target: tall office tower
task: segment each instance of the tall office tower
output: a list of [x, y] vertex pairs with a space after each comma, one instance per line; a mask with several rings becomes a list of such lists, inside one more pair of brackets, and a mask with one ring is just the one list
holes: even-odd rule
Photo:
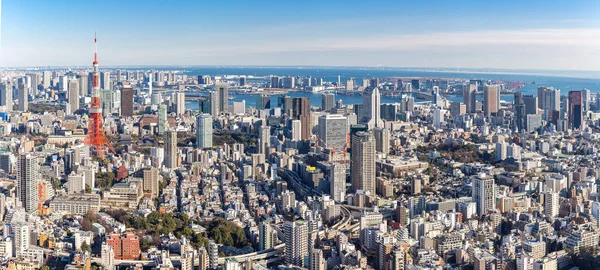
[[439, 108], [435, 108], [433, 111], [433, 126], [437, 129], [441, 128], [441, 126], [444, 122], [445, 124], [445, 118], [446, 110], [443, 110]]
[[409, 95], [403, 95], [401, 96], [400, 105], [400, 112], [413, 112], [414, 110], [414, 97], [413, 97]]
[[165, 141], [164, 145], [165, 153], [165, 166], [170, 169], [176, 168], [178, 163], [177, 158], [178, 160], [177, 153], [177, 131], [173, 130], [169, 130], [165, 132]]
[[553, 218], [557, 216], [559, 212], [559, 195], [558, 191], [548, 191], [550, 192], [545, 192], [543, 193], [544, 201], [544, 214], [548, 216]]
[[297, 141], [302, 139], [302, 125], [300, 120], [291, 120], [291, 138], [289, 138], [293, 141]]
[[384, 127], [384, 123], [380, 116], [381, 103], [380, 100], [380, 94], [378, 88], [368, 88], [363, 95], [364, 117], [361, 122], [367, 125], [370, 130], [376, 127]]
[[334, 151], [345, 151], [346, 146], [347, 142], [347, 132], [348, 128], [347, 125], [348, 119], [344, 116], [336, 114], [327, 114], [319, 117], [319, 144], [324, 144], [323, 146], [327, 148], [334, 149]]
[[330, 194], [333, 200], [337, 202], [344, 202], [346, 195], [346, 165], [339, 163], [334, 163], [329, 171], [328, 175], [328, 179], [330, 183]]
[[220, 82], [222, 83], [217, 83], [215, 86], [219, 97], [218, 102], [219, 113], [222, 112], [227, 112], [228, 108], [228, 97], [229, 99], [228, 91], [228, 87], [229, 87], [227, 83], [224, 83]]
[[519, 91], [517, 91], [514, 93], [513, 104], [522, 104], [524, 103], [523, 98], [523, 93]]
[[485, 85], [484, 88], [484, 94], [483, 107], [484, 115], [489, 116], [493, 114], [497, 113], [500, 107], [500, 90], [498, 85]]
[[264, 221], [259, 224], [259, 249], [260, 251], [269, 249], [274, 247], [277, 237], [277, 233], [272, 227], [268, 221], [269, 220], [265, 221]]
[[574, 129], [583, 129], [583, 103], [582, 105], [583, 100], [582, 91], [571, 91], [568, 93], [568, 97], [569, 111], [568, 109], [569, 117], [569, 128]]
[[112, 114], [114, 106], [113, 99], [113, 91], [111, 90], [100, 90], [101, 107], [103, 114], [103, 116], [107, 116]]
[[310, 253], [310, 270], [326, 270], [326, 264], [325, 260], [323, 256], [323, 251], [320, 249], [313, 249]]
[[10, 80], [1, 84], [0, 85], [0, 106], [5, 106], [8, 112], [12, 111], [13, 107], [12, 82], [11, 84]]
[[419, 90], [420, 88], [420, 81], [418, 79], [415, 79], [411, 80], [411, 86], [413, 90]]
[[271, 103], [270, 96], [268, 95], [257, 95], [256, 100], [256, 109], [259, 110], [270, 109], [271, 107]]
[[101, 89], [112, 89], [112, 86], [110, 77], [110, 73], [109, 71], [105, 71], [100, 73], [100, 80], [101, 86], [100, 84]]
[[143, 170], [143, 190], [146, 191], [150, 191], [151, 194], [151, 198], [157, 198], [159, 195], [159, 170], [155, 167], [151, 167], [153, 168], [147, 168]]
[[515, 103], [513, 106], [513, 110], [514, 120], [513, 125], [514, 129], [520, 131], [525, 130], [526, 126], [526, 106], [521, 100], [521, 103]]
[[532, 95], [524, 95], [523, 97], [523, 101], [525, 105], [526, 115], [535, 114], [537, 114], [538, 108], [538, 98]]
[[328, 112], [332, 110], [335, 106], [335, 95], [330, 93], [328, 93], [322, 95], [322, 107], [321, 107], [323, 111], [327, 111]]
[[210, 109], [210, 114], [214, 117], [212, 118], [217, 118], [220, 112], [219, 107], [219, 96], [217, 91], [211, 91], [210, 93], [209, 91]]
[[375, 150], [380, 153], [389, 154], [390, 148], [390, 131], [386, 128], [374, 128], [373, 131], [376, 144], [376, 146]]
[[175, 105], [176, 109], [175, 111], [177, 115], [183, 115], [185, 112], [185, 92], [184, 92], [180, 90], [175, 93], [174, 92]]
[[285, 95], [283, 95], [278, 98], [278, 104], [282, 109], [284, 114], [286, 114], [289, 116], [293, 115], [292, 114], [293, 106], [293, 98], [289, 96]]
[[260, 126], [258, 129], [258, 134], [259, 132], [258, 139], [258, 146], [257, 146], [259, 155], [260, 154], [264, 154], [266, 157], [269, 147], [270, 149], [270, 135], [271, 137], [270, 130], [270, 126]]
[[[589, 89], [583, 89], [582, 92], [582, 96], [583, 100], [582, 104], [583, 106], [583, 110], [584, 114], [588, 111], [590, 110], [591, 92]], [[558, 101], [559, 106], [560, 105], [560, 101]], [[560, 93], [559, 96], [560, 98]], [[558, 99], [560, 99], [559, 97]]]
[[151, 96], [152, 96], [153, 92], [153, 88], [152, 90], [153, 84], [153, 73], [149, 73], [148, 76], [148, 95]]
[[19, 111], [25, 112], [28, 111], [28, 98], [29, 98], [27, 89], [24, 84], [19, 84], [18, 89], [19, 98], [19, 102], [18, 107]]
[[79, 95], [81, 96], [85, 96], [91, 93], [89, 86], [89, 76], [86, 74], [82, 74], [80, 75], [79, 76]]
[[196, 138], [197, 148], [209, 148], [213, 147], [213, 119], [211, 115], [202, 113], [202, 114], [197, 115], [196, 122]]
[[460, 102], [452, 102], [450, 106], [450, 110], [451, 116], [455, 117], [466, 113], [466, 105]]
[[116, 82], [120, 83], [122, 80], [122, 72], [119, 68], [116, 72]]
[[52, 72], [48, 71], [44, 71], [43, 74], [43, 79], [42, 85], [43, 83], [43, 88], [46, 89], [50, 88], [52, 79]]
[[551, 87], [538, 87], [538, 107], [543, 110], [543, 118], [549, 122], [556, 124], [558, 119], [554, 119], [552, 115], [557, 115], [560, 111], [560, 89], [555, 89]]
[[270, 88], [279, 88], [281, 84], [280, 78], [277, 76], [271, 76], [270, 81]]
[[309, 266], [306, 263], [309, 249], [308, 244], [308, 227], [307, 222], [303, 220], [293, 221], [287, 220], [284, 225], [285, 256], [285, 260], [286, 264], [290, 264], [303, 267]]
[[38, 162], [36, 157], [29, 155], [20, 155], [17, 164], [17, 198], [21, 203], [27, 212], [31, 213], [37, 211], [38, 203]]
[[38, 95], [38, 86], [40, 83], [40, 75], [36, 73], [33, 73], [28, 75], [30, 78], [30, 87], [29, 85], [30, 90], [30, 94], [35, 97]]
[[68, 114], [72, 114], [77, 110], [79, 109], [79, 103], [80, 105], [79, 98], [79, 84], [77, 80], [70, 80], [68, 84], [68, 110], [65, 112]]
[[296, 84], [295, 83], [295, 77], [284, 77], [283, 80], [283, 88], [291, 89], [295, 88]]
[[294, 98], [293, 100], [292, 119], [296, 119], [301, 121], [301, 139], [306, 140], [310, 139], [312, 126], [310, 106], [310, 99], [305, 97], [300, 98]]
[[129, 117], [133, 116], [133, 89], [130, 85], [126, 85], [121, 88], [120, 110], [120, 115], [123, 117]]
[[351, 167], [352, 165], [352, 187], [354, 191], [361, 190], [368, 192], [373, 195], [376, 194], [375, 175], [376, 177], [375, 164], [375, 142], [371, 133], [367, 132], [358, 132], [353, 135], [352, 146]]
[[218, 245], [213, 241], [215, 240], [209, 240], [208, 247], [209, 267], [209, 269], [214, 270], [218, 269], [218, 260], [219, 256]]
[[463, 86], [463, 102], [466, 106], [467, 113], [475, 113], [476, 111], [476, 98], [477, 84], [467, 84]]
[[158, 106], [158, 135], [163, 135], [169, 128], [169, 121], [167, 118], [167, 105], [165, 104], [161, 104], [159, 105]]
[[345, 90], [348, 91], [353, 91], [354, 89], [354, 78], [352, 78], [346, 81]]
[[476, 205], [477, 212], [480, 216], [486, 214], [490, 210], [495, 209], [495, 204], [496, 192], [493, 178], [489, 176], [485, 175], [480, 175], [473, 178], [472, 198]]

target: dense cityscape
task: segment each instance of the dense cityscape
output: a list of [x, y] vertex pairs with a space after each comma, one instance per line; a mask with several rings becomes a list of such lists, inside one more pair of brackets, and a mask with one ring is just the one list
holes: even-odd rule
[[[101, 69], [97, 53], [89, 69], [3, 69], [0, 90], [0, 216], [4, 225], [0, 242], [0, 264], [8, 269], [365, 269], [599, 269], [598, 252], [600, 205], [597, 189], [600, 99], [588, 89], [562, 91], [550, 85], [537, 85], [537, 94], [524, 94], [519, 88], [536, 82], [454, 78], [367, 77], [328, 81], [316, 76], [225, 74], [186, 74], [183, 69]], [[361, 102], [344, 105], [343, 96], [357, 96]], [[513, 97], [510, 102], [501, 99], [504, 94]], [[383, 96], [394, 103], [381, 102]]]

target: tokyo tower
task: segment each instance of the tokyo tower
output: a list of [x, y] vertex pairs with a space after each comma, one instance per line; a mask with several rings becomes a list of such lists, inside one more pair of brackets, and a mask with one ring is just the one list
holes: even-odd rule
[[99, 74], [97, 56], [97, 41], [95, 36], [94, 41], [95, 49], [93, 66], [92, 89], [92, 96], [89, 111], [90, 117], [88, 125], [88, 129], [84, 143], [89, 146], [94, 150], [97, 157], [104, 158], [107, 149], [114, 153], [115, 152], [104, 133], [102, 113], [100, 94]]

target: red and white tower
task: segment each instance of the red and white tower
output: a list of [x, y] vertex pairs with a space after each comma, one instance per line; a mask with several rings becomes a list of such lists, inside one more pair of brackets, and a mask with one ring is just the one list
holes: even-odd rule
[[100, 88], [97, 55], [97, 41], [95, 36], [94, 41], [95, 49], [93, 66], [92, 89], [92, 97], [89, 110], [90, 117], [88, 125], [88, 129], [85, 140], [85, 144], [91, 147], [95, 152], [96, 156], [103, 158], [107, 150], [109, 150], [114, 153], [115, 152], [104, 133], [102, 113], [100, 94]]

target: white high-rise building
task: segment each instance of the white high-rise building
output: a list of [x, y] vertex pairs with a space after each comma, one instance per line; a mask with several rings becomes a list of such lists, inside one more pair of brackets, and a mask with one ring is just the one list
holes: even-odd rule
[[508, 144], [504, 142], [497, 142], [496, 145], [495, 149], [496, 157], [496, 161], [501, 161], [507, 159], [508, 155]]
[[259, 228], [259, 250], [266, 250], [274, 247], [277, 239], [277, 231], [275, 231], [267, 221], [264, 221], [260, 223]]
[[291, 140], [293, 141], [297, 141], [301, 140], [301, 121], [299, 120], [291, 120]]
[[209, 114], [198, 114], [196, 121], [196, 140], [198, 148], [211, 148], [213, 145], [213, 117]]
[[384, 123], [380, 116], [380, 109], [381, 105], [380, 98], [380, 94], [378, 88], [369, 88], [365, 91], [363, 95], [364, 117], [361, 122], [367, 125], [369, 129], [377, 127], [384, 127]]
[[85, 191], [85, 179], [83, 174], [76, 174], [75, 172], [71, 172], [71, 173], [68, 177], [68, 193], [71, 194], [84, 193]]
[[481, 215], [486, 214], [490, 210], [495, 209], [495, 205], [496, 191], [493, 177], [483, 174], [477, 176], [473, 178], [472, 193], [472, 199], [476, 204], [477, 214]]
[[341, 115], [335, 114], [327, 114], [319, 117], [318, 123], [320, 140], [319, 143], [325, 143], [324, 147], [330, 148], [339, 151], [344, 151], [347, 141], [347, 129], [348, 131], [347, 122], [348, 122], [346, 117]]
[[373, 196], [376, 192], [376, 187], [375, 178], [376, 174], [375, 167], [375, 142], [371, 133], [360, 131], [353, 135], [351, 148], [352, 153], [351, 157], [352, 175], [352, 187], [354, 191], [361, 190], [368, 192]]
[[438, 109], [440, 108], [435, 108], [433, 112], [433, 123], [435, 128], [438, 129], [442, 126], [440, 125], [445, 122], [445, 116], [446, 110]]
[[37, 211], [38, 205], [38, 165], [37, 158], [33, 156], [29, 155], [20, 155], [17, 164], [17, 198], [21, 203], [27, 212], [32, 213]]
[[105, 243], [103, 243], [101, 249], [101, 266], [105, 269], [114, 269], [115, 261], [114, 254], [115, 256], [114, 251], [112, 247]]
[[179, 115], [183, 115], [185, 112], [185, 92], [181, 91], [179, 91], [175, 93], [175, 98], [176, 114]]
[[326, 267], [326, 263], [323, 256], [323, 251], [320, 249], [314, 249], [311, 251], [310, 258], [310, 270], [323, 270], [327, 269]]
[[544, 214], [548, 216], [553, 218], [557, 216], [559, 212], [559, 196], [558, 192], [551, 191], [549, 192], [545, 192], [543, 193], [544, 197]]
[[373, 131], [374, 136], [376, 144], [376, 151], [381, 153], [388, 154], [389, 154], [390, 150], [390, 133], [388, 129], [386, 128], [374, 128]]
[[308, 239], [308, 226], [307, 222], [303, 220], [297, 221], [286, 221], [284, 225], [285, 254], [285, 263], [303, 267], [309, 266], [307, 264], [309, 254]]
[[149, 73], [148, 88], [148, 95], [151, 96], [152, 96], [153, 92], [152, 85], [153, 87], [153, 76], [152, 72]]
[[169, 129], [169, 125], [167, 115], [167, 105], [161, 103], [158, 107], [158, 135], [162, 135]]
[[330, 194], [334, 201], [341, 202], [345, 200], [346, 192], [346, 165], [339, 163], [333, 163], [328, 176], [330, 183]]
[[14, 253], [19, 254], [28, 250], [30, 245], [30, 231], [29, 224], [22, 222], [16, 222], [11, 224], [13, 235]]
[[48, 89], [51, 85], [52, 76], [52, 72], [48, 71], [44, 71], [43, 74], [43, 82], [42, 82], [44, 89]]

